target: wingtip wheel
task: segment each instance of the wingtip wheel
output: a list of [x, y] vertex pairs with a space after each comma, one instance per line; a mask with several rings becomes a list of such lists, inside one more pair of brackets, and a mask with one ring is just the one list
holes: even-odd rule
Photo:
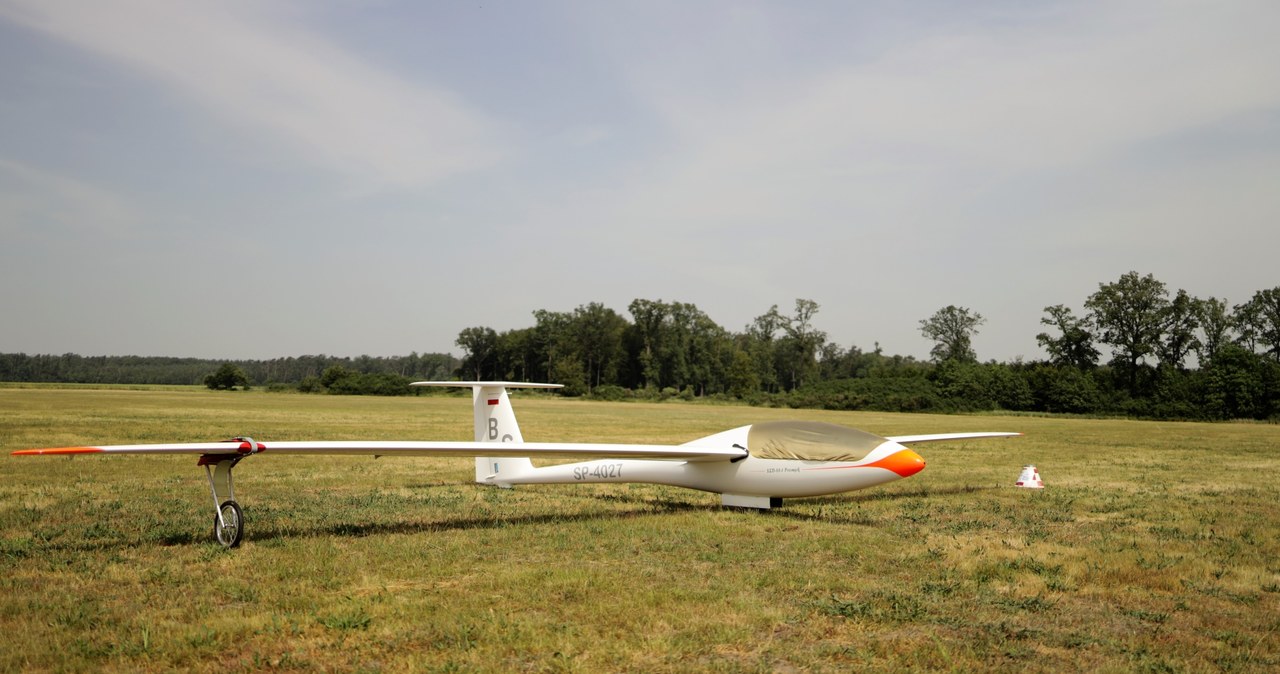
[[242, 540], [244, 531], [242, 510], [238, 503], [232, 500], [227, 500], [221, 504], [215, 515], [214, 524], [214, 535], [219, 544], [226, 548], [235, 548], [239, 546]]
[[[215, 508], [213, 531], [215, 540], [225, 548], [234, 548], [239, 546], [243, 538], [244, 528], [244, 520], [242, 508], [235, 499], [232, 469], [242, 459], [261, 450], [260, 445], [250, 438], [232, 438], [244, 445], [243, 453], [231, 455], [219, 454], [202, 454], [197, 464], [205, 467], [210, 486]], [[219, 484], [223, 485], [227, 498], [223, 501], [219, 496]]]

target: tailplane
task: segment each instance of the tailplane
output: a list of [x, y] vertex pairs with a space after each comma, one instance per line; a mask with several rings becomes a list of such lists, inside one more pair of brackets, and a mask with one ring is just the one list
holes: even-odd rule
[[[524, 442], [506, 388], [561, 388], [559, 384], [513, 382], [482, 382], [450, 381], [446, 382], [413, 382], [413, 386], [463, 387], [472, 389], [475, 442]], [[510, 488], [510, 484], [504, 484], [501, 478], [518, 474], [534, 467], [528, 458], [502, 458], [476, 457], [476, 482], [501, 486]]]

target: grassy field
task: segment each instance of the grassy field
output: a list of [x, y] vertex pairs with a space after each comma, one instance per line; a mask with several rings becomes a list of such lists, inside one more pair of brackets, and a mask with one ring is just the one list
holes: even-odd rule
[[[797, 417], [841, 423], [887, 435], [968, 430], [1021, 430], [1025, 438], [922, 446], [929, 468], [915, 477], [875, 490], [792, 502], [767, 514], [722, 510], [715, 495], [648, 485], [547, 486], [500, 490], [472, 485], [470, 460], [251, 457], [235, 473], [248, 524], [244, 547], [228, 552], [211, 542], [212, 508], [204, 476], [192, 457], [3, 457], [0, 472], [0, 670], [647, 671], [967, 670], [1276, 671], [1280, 663], [1280, 426], [992, 416], [943, 416], [777, 410], [679, 404], [605, 404], [516, 395], [515, 402], [528, 440], [678, 442], [754, 421]], [[261, 439], [470, 438], [470, 399], [455, 397], [385, 399], [171, 390], [0, 389], [0, 450], [95, 443], [214, 440], [244, 434]], [[1049, 488], [1039, 492], [1011, 487], [1023, 463], [1037, 464]]]

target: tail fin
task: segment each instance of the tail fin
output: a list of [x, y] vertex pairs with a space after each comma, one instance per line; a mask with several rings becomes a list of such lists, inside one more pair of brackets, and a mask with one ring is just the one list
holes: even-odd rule
[[[524, 442], [515, 415], [507, 393], [506, 388], [561, 388], [558, 384], [510, 382], [476, 382], [455, 381], [451, 382], [416, 382], [411, 385], [418, 386], [467, 387], [472, 389], [475, 442]], [[513, 475], [533, 467], [528, 458], [500, 458], [476, 457], [475, 482], [511, 487], [500, 482], [500, 476]]]

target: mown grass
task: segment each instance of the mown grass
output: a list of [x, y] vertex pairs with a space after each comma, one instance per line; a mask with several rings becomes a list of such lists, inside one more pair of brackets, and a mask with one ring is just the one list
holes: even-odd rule
[[[211, 543], [212, 501], [193, 457], [4, 457], [0, 478], [0, 670], [559, 671], [1001, 670], [1262, 671], [1280, 667], [1279, 426], [1252, 424], [1194, 424], [1025, 417], [864, 414], [671, 404], [605, 404], [515, 395], [525, 439], [679, 442], [744, 423], [777, 418], [818, 418], [888, 435], [977, 429], [1023, 431], [1026, 438], [922, 446], [929, 469], [894, 485], [840, 496], [788, 501], [785, 508], [762, 514], [722, 510], [715, 495], [648, 485], [551, 486], [500, 490], [472, 485], [470, 460], [251, 457], [237, 471], [237, 491], [249, 522], [244, 547], [228, 552]], [[171, 390], [2, 389], [0, 393], [0, 450], [77, 444], [216, 439], [246, 434], [261, 439], [470, 437], [470, 400], [456, 397], [385, 399]], [[1037, 493], [1011, 487], [1023, 463], [1037, 464], [1049, 488]]]

